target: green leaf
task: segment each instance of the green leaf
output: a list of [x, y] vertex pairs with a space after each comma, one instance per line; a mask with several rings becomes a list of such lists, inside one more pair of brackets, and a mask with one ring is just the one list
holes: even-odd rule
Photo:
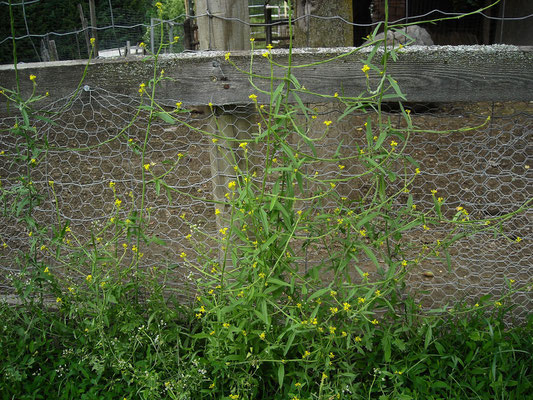
[[395, 91], [398, 96], [399, 97], [403, 100], [405, 101], [406, 100], [405, 96], [402, 92], [396, 81], [391, 77], [389, 76], [388, 78], [389, 82]]
[[428, 325], [425, 336], [424, 348], [426, 349], [428, 348], [430, 343], [431, 343], [432, 337], [432, 326], [430, 325]]
[[279, 279], [275, 278], [268, 278], [267, 281], [268, 283], [272, 283], [277, 285], [282, 286], [290, 287], [290, 284]]
[[376, 266], [378, 270], [379, 271], [383, 270], [382, 269], [374, 253], [369, 247], [365, 245], [361, 245], [360, 247], [362, 248], [365, 253], [369, 258]]
[[263, 299], [261, 303], [262, 319], [267, 327], [270, 325], [269, 321], [269, 317], [267, 305], [266, 301]]
[[175, 121], [168, 113], [164, 112], [158, 112], [154, 114], [155, 116], [160, 118], [164, 121], [170, 124], [174, 124], [175, 122]]
[[278, 368], [278, 380], [280, 387], [280, 389], [283, 385], [284, 378], [285, 374], [285, 370], [284, 365], [285, 364], [281, 363]]
[[292, 331], [287, 342], [284, 347], [284, 350], [283, 355], [285, 356], [288, 352], [295, 338], [297, 332], [296, 331]]
[[439, 354], [439, 355], [443, 356], [445, 354], [445, 350], [443, 345], [438, 342], [435, 342], [434, 344]]
[[320, 297], [329, 292], [330, 292], [331, 288], [330, 287], [326, 287], [315, 292], [311, 295], [308, 297], [307, 301], [309, 302], [316, 298]]
[[382, 339], [382, 345], [384, 353], [384, 358], [385, 362], [390, 362], [391, 358], [391, 339], [390, 335], [387, 331]]

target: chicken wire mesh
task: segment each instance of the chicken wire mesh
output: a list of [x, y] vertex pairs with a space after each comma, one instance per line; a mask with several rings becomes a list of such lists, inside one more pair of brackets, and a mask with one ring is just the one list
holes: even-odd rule
[[[212, 130], [213, 112], [221, 122], [226, 111], [237, 117], [233, 126], [235, 137], [252, 137], [257, 129], [257, 116], [249, 106], [212, 108], [204, 107], [182, 113], [179, 124], [168, 124], [161, 120], [152, 120], [144, 161], [139, 150], [147, 131], [148, 115], [138, 109], [141, 99], [110, 92], [102, 88], [87, 88], [71, 98], [59, 99], [44, 110], [52, 122], [33, 121], [38, 133], [48, 144], [47, 152], [41, 154], [31, 172], [32, 186], [43, 196], [34, 209], [34, 216], [41, 227], [68, 221], [71, 233], [65, 244], [74, 258], [82, 243], [90, 245], [102, 240], [96, 232], [116, 215], [116, 199], [122, 201], [117, 217], [127, 222], [141, 205], [143, 162], [150, 163], [150, 173], [161, 174], [174, 162], [176, 167], [164, 178], [171, 191], [158, 193], [154, 185], [147, 186], [144, 207], [149, 217], [146, 234], [164, 242], [142, 244], [141, 268], [169, 266], [168, 286], [193, 291], [194, 272], [186, 268], [180, 257], [182, 252], [193, 255], [197, 249], [213, 249], [217, 244], [196, 233], [201, 231], [216, 235], [218, 227], [215, 211], [216, 185], [223, 187], [235, 172], [213, 169], [217, 156], [224, 156], [224, 144], [203, 133]], [[473, 104], [411, 104], [413, 124], [418, 128], [407, 143], [404, 152], [420, 162], [420, 173], [410, 191], [419, 210], [430, 209], [433, 204], [431, 190], [436, 190], [444, 199], [444, 214], [451, 217], [459, 206], [469, 211], [471, 219], [497, 217], [515, 210], [532, 198], [531, 143], [533, 108], [532, 103], [477, 103]], [[412, 270], [407, 281], [408, 291], [417, 292], [423, 305], [438, 306], [460, 299], [471, 300], [485, 294], [500, 295], [506, 290], [508, 278], [524, 284], [532, 281], [531, 225], [533, 213], [528, 210], [501, 226], [503, 237], [481, 232], [455, 243], [450, 249], [451, 269], [447, 267], [442, 255], [435, 252]], [[7, 295], [13, 291], [13, 277], [20, 273], [23, 252], [29, 249], [29, 232], [25, 224], [17, 223], [12, 206], [25, 167], [15, 161], [22, 139], [11, 136], [7, 129], [16, 124], [16, 116], [6, 116], [0, 120], [2, 159], [0, 175], [3, 191], [0, 231], [0, 292]], [[317, 145], [320, 156], [349, 155], [364, 148], [363, 127], [369, 115], [357, 112], [337, 122], [342, 111], [339, 107], [318, 104], [313, 106], [317, 119], [306, 121], [308, 134], [313, 137], [324, 136], [323, 120], [334, 120], [335, 124]], [[336, 164], [320, 163], [305, 167], [307, 172], [322, 180], [347, 178], [335, 187], [348, 208], [361, 197], [370, 183], [363, 177], [356, 177], [361, 171], [361, 165], [346, 163], [340, 172]], [[429, 230], [414, 229], [407, 232], [403, 239], [422, 246], [428, 245], [444, 237], [446, 226]], [[306, 269], [327, 261], [327, 247], [302, 247], [298, 256]], [[83, 279], [83, 271], [55, 264], [56, 272], [72, 280]], [[264, 152], [260, 147], [250, 146], [249, 156], [260, 175]], [[524, 310], [531, 309], [531, 292], [517, 291], [514, 299]], [[404, 124], [402, 115], [391, 109], [384, 115], [398, 126]], [[399, 167], [398, 173], [403, 179], [415, 175], [414, 167], [404, 170]], [[53, 256], [42, 250], [38, 258], [54, 266]], [[371, 273], [376, 273], [367, 260], [360, 259], [360, 266]], [[481, 126], [477, 129], [464, 132], [454, 130], [463, 126]], [[175, 99], [161, 102], [173, 109]], [[302, 202], [301, 207], [319, 207], [315, 204]], [[298, 138], [288, 140], [297, 149]], [[132, 253], [124, 251], [126, 259], [132, 257]], [[326, 211], [331, 205], [321, 204]]]

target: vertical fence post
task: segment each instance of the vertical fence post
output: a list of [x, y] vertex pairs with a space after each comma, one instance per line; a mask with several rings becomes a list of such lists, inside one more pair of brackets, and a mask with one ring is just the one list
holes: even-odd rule
[[94, 57], [98, 57], [99, 53], [98, 35], [97, 30], [96, 9], [95, 4], [95, 0], [89, 0], [90, 17], [92, 30], [92, 36], [95, 40], [94, 47]]
[[[196, 0], [196, 14], [198, 18], [198, 28], [199, 46], [201, 50], [221, 50], [225, 51], [250, 49], [250, 33], [248, 5], [248, 0]], [[236, 174], [231, 159], [231, 154], [237, 152], [239, 139], [244, 140], [244, 137], [250, 133], [252, 110], [245, 110], [237, 113], [230, 110], [214, 107], [210, 123], [210, 129], [213, 134], [227, 138], [227, 140], [220, 140], [212, 146], [210, 154], [213, 186], [213, 199], [218, 202], [225, 202], [229, 182], [236, 179]], [[228, 220], [228, 210], [221, 206], [216, 206], [222, 212], [216, 216], [218, 229], [224, 227]], [[223, 64], [217, 68], [226, 68]]]
[[83, 8], [81, 4], [82, 3], [78, 3], [78, 8], [82, 25], [82, 27], [84, 34], [87, 48], [87, 52], [88, 56], [90, 56], [91, 48], [89, 36], [88, 29], [87, 19], [84, 17]]
[[154, 54], [155, 52], [155, 21], [158, 19], [154, 18], [151, 18], [150, 21], [150, 45], [151, 53]]

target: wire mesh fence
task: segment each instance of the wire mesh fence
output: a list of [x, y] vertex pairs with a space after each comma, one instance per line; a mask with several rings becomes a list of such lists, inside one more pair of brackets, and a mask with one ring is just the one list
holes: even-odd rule
[[[71, 233], [63, 239], [73, 258], [83, 246], [107, 241], [97, 233], [116, 215], [114, 201], [122, 201], [118, 217], [126, 223], [138, 211], [142, 187], [143, 166], [139, 148], [146, 133], [147, 115], [142, 112], [131, 122], [140, 104], [140, 99], [94, 87], [79, 92], [71, 102], [69, 98], [59, 99], [44, 110], [53, 123], [36, 120], [34, 125], [47, 148], [31, 171], [32, 185], [42, 196], [35, 208], [35, 217], [40, 226], [52, 226], [59, 221], [68, 222]], [[460, 206], [474, 219], [493, 218], [514, 211], [533, 196], [533, 184], [531, 136], [533, 129], [533, 108], [531, 103], [494, 103], [411, 105], [413, 123], [419, 130], [407, 142], [404, 152], [419, 161], [421, 171], [410, 191], [419, 210], [433, 207], [431, 191], [435, 189], [444, 200], [444, 214], [450, 218]], [[191, 292], [194, 288], [194, 271], [186, 268], [180, 257], [181, 252], [212, 251], [218, 246], [214, 238], [218, 230], [214, 189], [218, 178], [212, 168], [214, 143], [207, 134], [213, 111], [206, 106], [181, 114], [181, 123], [177, 125], [153, 120], [145, 158], [154, 174], [164, 173], [169, 163], [177, 162], [177, 166], [166, 178], [170, 192], [148, 185], [145, 205], [149, 218], [146, 235], [159, 240], [142, 244], [141, 268], [169, 266], [168, 286]], [[418, 292], [423, 305], [438, 306], [462, 298], [470, 300], [485, 294], [499, 295], [504, 292], [509, 278], [522, 283], [531, 282], [533, 257], [531, 249], [533, 213], [529, 210], [501, 226], [502, 237], [480, 232], [450, 247], [451, 269], [442, 255], [435, 251], [412, 271], [407, 283], [409, 291]], [[2, 160], [0, 175], [3, 192], [0, 231], [0, 291], [7, 295], [13, 290], [12, 279], [19, 273], [24, 251], [29, 249], [29, 230], [16, 220], [17, 210], [9, 209], [14, 204], [23, 171], [17, 162], [17, 154], [23, 140], [4, 133], [17, 122], [14, 116], [6, 116], [0, 120]], [[317, 104], [312, 107], [316, 116], [307, 126], [309, 136], [317, 138], [317, 150], [322, 158], [347, 156], [364, 149], [365, 137], [363, 130], [368, 114], [355, 113], [340, 121], [324, 137], [323, 120], [336, 120], [342, 114], [342, 108]], [[356, 159], [339, 170], [336, 164], [320, 163], [307, 166], [305, 172], [325, 181], [332, 178], [344, 178], [335, 188], [348, 210], [355, 206], [368, 189], [368, 179], [359, 176], [362, 167]], [[237, 107], [217, 108], [216, 113], [227, 111], [251, 123], [234, 126], [241, 138], [252, 138], [257, 132], [257, 115], [249, 106]], [[296, 256], [305, 270], [328, 262], [328, 243], [307, 247], [302, 243]], [[410, 230], [403, 239], [424, 247], [444, 238], [446, 227]], [[250, 147], [250, 158], [255, 164], [248, 167], [259, 171], [255, 179], [261, 181], [261, 167], [265, 153], [261, 147]], [[81, 280], [87, 272], [56, 264], [57, 272], [69, 280]], [[335, 218], [336, 212], [329, 203], [319, 204], [309, 201], [300, 205]], [[377, 269], [362, 255], [351, 263], [375, 276]], [[523, 311], [531, 308], [531, 295], [526, 291], [514, 294]], [[415, 175], [414, 167], [407, 170], [398, 165], [398, 181]], [[50, 250], [35, 249], [43, 261], [55, 265]], [[400, 114], [391, 109], [385, 116], [400, 126], [404, 123]], [[452, 131], [460, 127], [481, 125], [490, 116], [490, 123], [476, 130], [465, 132]], [[300, 140], [295, 136], [288, 141], [297, 150]], [[176, 98], [161, 103], [172, 109]], [[134, 256], [129, 250], [124, 250], [125, 258]], [[451, 131], [443, 135], [434, 131]]]

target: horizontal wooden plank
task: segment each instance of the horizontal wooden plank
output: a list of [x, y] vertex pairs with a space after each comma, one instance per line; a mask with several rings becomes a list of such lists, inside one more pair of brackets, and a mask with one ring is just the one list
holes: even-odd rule
[[[498, 101], [533, 101], [533, 47], [496, 46], [440, 46], [424, 47], [414, 46], [403, 49], [397, 60], [389, 63], [388, 70], [397, 81], [408, 101], [417, 102]], [[250, 103], [249, 94], [258, 92], [252, 85], [247, 74], [238, 70], [250, 71], [259, 76], [270, 76], [271, 64], [260, 52], [231, 52], [230, 61], [225, 60], [224, 52], [203, 51], [160, 57], [157, 76], [163, 68], [167, 79], [159, 87], [156, 97], [172, 102], [181, 101], [186, 105], [218, 105]], [[326, 102], [336, 100], [330, 97], [318, 97], [310, 92], [331, 95], [337, 92], [346, 96], [355, 96], [368, 93], [365, 75], [361, 69], [369, 55], [368, 49], [356, 51], [352, 48], [321, 48], [317, 49], [295, 49], [292, 54], [293, 74], [306, 89], [299, 94], [304, 102]], [[153, 65], [150, 61], [139, 57], [96, 60], [91, 62], [84, 84], [91, 88], [101, 88], [121, 94], [138, 95], [139, 83], [146, 82], [154, 76]], [[86, 61], [76, 60], [55, 62], [19, 64], [18, 68], [24, 95], [28, 96], [32, 89], [29, 74], [37, 75], [38, 93], [49, 92], [48, 102], [73, 94], [82, 75]], [[270, 58], [280, 66], [273, 66], [274, 77], [281, 78], [285, 75], [289, 55], [288, 49], [274, 49]], [[2, 65], [0, 69], [0, 86], [12, 89], [15, 85], [13, 65]], [[269, 80], [254, 76], [253, 85], [268, 90]], [[370, 72], [370, 88], [375, 88], [380, 74]], [[374, 57], [373, 64], [379, 65], [380, 55]], [[268, 97], [259, 95], [259, 101], [268, 101]], [[253, 68], [249, 67], [253, 56]]]

